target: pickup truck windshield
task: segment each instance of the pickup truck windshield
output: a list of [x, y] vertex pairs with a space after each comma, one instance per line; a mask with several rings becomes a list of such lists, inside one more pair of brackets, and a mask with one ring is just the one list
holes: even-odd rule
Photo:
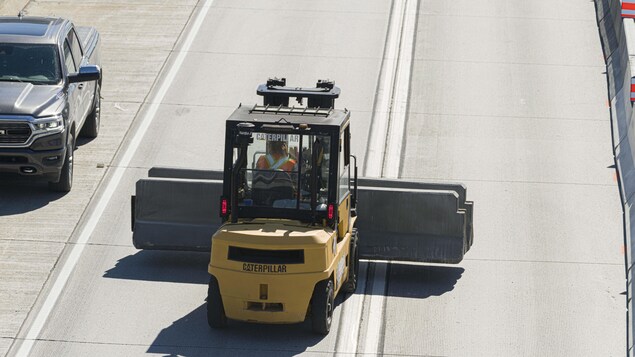
[[0, 81], [27, 82], [35, 84], [55, 84], [59, 82], [61, 78], [61, 72], [58, 59], [56, 47], [52, 45], [16, 44], [9, 44], [5, 43], [0, 45]]

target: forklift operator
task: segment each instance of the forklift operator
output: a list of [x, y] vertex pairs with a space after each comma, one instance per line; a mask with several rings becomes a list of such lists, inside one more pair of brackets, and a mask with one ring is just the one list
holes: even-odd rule
[[267, 154], [260, 156], [256, 164], [257, 168], [263, 170], [269, 169], [274, 170], [281, 170], [289, 172], [293, 170], [296, 166], [296, 160], [290, 157], [288, 150], [286, 141], [267, 141]]

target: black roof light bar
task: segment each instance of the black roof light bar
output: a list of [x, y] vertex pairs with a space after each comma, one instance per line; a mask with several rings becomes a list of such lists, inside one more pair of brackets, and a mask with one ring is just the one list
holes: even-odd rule
[[307, 108], [334, 108], [335, 99], [339, 97], [340, 93], [340, 88], [335, 86], [334, 81], [326, 80], [318, 80], [315, 88], [291, 87], [286, 86], [286, 78], [269, 78], [266, 84], [259, 85], [257, 89], [257, 94], [263, 97], [263, 102], [264, 106], [275, 107], [289, 107], [289, 98], [295, 98], [300, 104], [305, 97], [308, 101]]

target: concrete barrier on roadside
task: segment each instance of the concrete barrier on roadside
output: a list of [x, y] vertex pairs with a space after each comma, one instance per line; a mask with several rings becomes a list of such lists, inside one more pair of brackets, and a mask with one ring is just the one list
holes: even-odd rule
[[151, 178], [139, 180], [136, 184], [136, 194], [132, 201], [132, 218], [133, 242], [135, 247], [141, 249], [209, 251], [211, 244], [211, 237], [221, 224], [219, 212], [219, 202], [222, 191], [222, 181], [179, 179], [162, 179]]
[[148, 176], [151, 178], [161, 178], [180, 179], [203, 180], [216, 180], [223, 181], [223, 172], [214, 170], [189, 169], [185, 168], [161, 167], [152, 167], [148, 172]]
[[[466, 191], [463, 185], [440, 183], [430, 183], [375, 179], [360, 179], [358, 193], [357, 227], [360, 234], [360, 257], [374, 259], [448, 263], [459, 263], [473, 242], [472, 202], [466, 201]], [[132, 201], [132, 225], [134, 246], [140, 249], [155, 249], [209, 251], [211, 245], [211, 237], [221, 224], [218, 212], [222, 193], [222, 172], [213, 171], [167, 168], [152, 168], [149, 173], [150, 178], [139, 180], [136, 186], [136, 193]]]
[[473, 241], [473, 202], [467, 200], [467, 190], [464, 185], [455, 183], [434, 183], [418, 181], [406, 181], [394, 179], [360, 178], [358, 180], [358, 185], [362, 187], [385, 187], [406, 189], [429, 190], [443, 190], [455, 192], [458, 196], [458, 209], [465, 212], [466, 220], [466, 235], [468, 239], [468, 250], [471, 246]]
[[633, 278], [633, 260], [635, 245], [635, 210], [633, 206], [635, 202], [635, 124], [632, 100], [633, 96], [633, 80], [635, 57], [635, 21], [631, 18], [622, 18], [621, 7], [621, 0], [595, 0], [596, 14], [602, 47], [606, 64], [608, 96], [610, 107], [615, 163], [617, 171], [620, 196], [623, 208], [625, 256], [625, 269], [627, 280], [627, 311], [626, 315], [627, 335], [627, 354], [632, 357], [635, 338], [633, 324], [635, 322], [632, 295], [635, 282]]
[[[459, 196], [453, 191], [409, 190], [372, 189], [362, 188], [359, 191], [360, 204], [358, 208], [358, 228], [360, 236], [360, 257], [368, 259], [377, 259], [445, 263], [459, 263], [468, 249], [469, 239], [466, 233], [466, 213], [458, 208]], [[374, 205], [366, 205], [362, 202], [372, 202]]]

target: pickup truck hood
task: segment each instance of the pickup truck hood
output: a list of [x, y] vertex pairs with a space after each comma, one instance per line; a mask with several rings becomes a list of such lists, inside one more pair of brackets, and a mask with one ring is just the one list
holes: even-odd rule
[[13, 114], [22, 115], [30, 115], [35, 117], [51, 115], [58, 113], [56, 102], [61, 101], [64, 95], [62, 86], [54, 85], [34, 85], [30, 83], [10, 82], [0, 82], [0, 115], [9, 115]]

